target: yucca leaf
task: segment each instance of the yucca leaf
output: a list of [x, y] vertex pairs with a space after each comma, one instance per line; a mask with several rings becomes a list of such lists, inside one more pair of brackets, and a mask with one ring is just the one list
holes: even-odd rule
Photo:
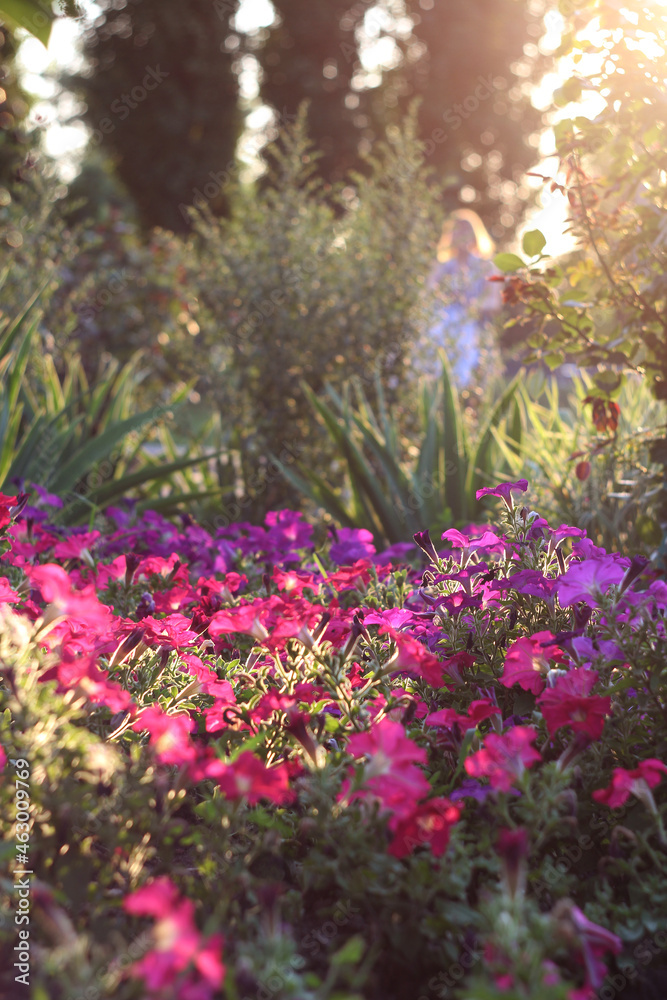
[[458, 396], [448, 359], [443, 350], [438, 353], [442, 366], [442, 372], [440, 377], [442, 414], [441, 451], [439, 462], [444, 482], [444, 496], [445, 504], [451, 511], [455, 523], [459, 523], [465, 518], [467, 510], [466, 497], [466, 478], [468, 463], [468, 453], [466, 437]]
[[494, 442], [492, 428], [497, 427], [507, 412], [515, 396], [522, 377], [522, 372], [518, 372], [505, 389], [490, 411], [480, 431], [474, 448], [470, 457], [466, 479], [466, 492], [471, 504], [471, 510], [475, 494], [478, 489], [488, 484], [497, 470], [493, 468], [490, 460]]
[[55, 492], [71, 490], [76, 482], [97, 463], [106, 459], [116, 446], [122, 442], [129, 434], [140, 429], [155, 419], [163, 411], [159, 405], [142, 413], [131, 416], [109, 427], [101, 434], [84, 444], [63, 466], [51, 485], [51, 489]]
[[302, 474], [301, 476], [292, 469], [287, 467], [272, 455], [271, 459], [280, 470], [285, 479], [301, 493], [329, 513], [343, 526], [354, 527], [357, 522], [353, 513], [348, 510], [338, 496], [326, 483], [323, 479], [311, 470], [298, 463]]
[[168, 476], [185, 468], [216, 457], [219, 453], [191, 457], [183, 457], [169, 463], [156, 465], [145, 465], [140, 469], [132, 473], [127, 473], [121, 478], [115, 478], [109, 482], [91, 491], [88, 495], [99, 506], [110, 503], [114, 499], [127, 495], [138, 487], [147, 483], [162, 483]]
[[[48, 284], [48, 280], [43, 282], [39, 289], [30, 296], [16, 315], [10, 319], [0, 333], [0, 358], [5, 356], [12, 347], [15, 340], [20, 336], [23, 324], [29, 314], [30, 313]], [[30, 336], [38, 321], [38, 317], [31, 326], [29, 336]]]
[[379, 487], [363, 456], [349, 435], [339, 424], [334, 414], [325, 403], [317, 398], [305, 384], [303, 389], [311, 404], [320, 415], [332, 439], [348, 462], [350, 481], [353, 489], [356, 490], [362, 503], [367, 502], [367, 513], [372, 520], [371, 510], [377, 515], [386, 537], [394, 542], [400, 538], [400, 526], [397, 521], [395, 512]]

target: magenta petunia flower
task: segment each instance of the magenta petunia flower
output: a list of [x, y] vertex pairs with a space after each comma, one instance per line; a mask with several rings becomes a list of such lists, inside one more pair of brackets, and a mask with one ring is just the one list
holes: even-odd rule
[[197, 727], [194, 721], [188, 713], [167, 714], [156, 703], [143, 710], [131, 727], [137, 732], [148, 731], [150, 735], [149, 743], [154, 750], [158, 761], [167, 764], [191, 764], [197, 759], [197, 751], [190, 738], [190, 733]]
[[295, 796], [289, 784], [289, 773], [285, 764], [268, 767], [250, 751], [243, 751], [231, 765], [217, 759], [212, 760], [203, 767], [204, 776], [215, 780], [227, 798], [234, 800], [243, 797], [251, 805], [255, 805], [263, 798], [278, 804], [284, 804], [293, 800]]
[[532, 636], [519, 638], [507, 650], [501, 684], [508, 688], [518, 684], [523, 689], [537, 695], [545, 688], [545, 676], [551, 665], [550, 660], [562, 662], [565, 658], [556, 645], [549, 644], [555, 637], [553, 633], [547, 630], [536, 633]]
[[360, 559], [367, 558], [374, 555], [376, 551], [373, 541], [373, 534], [368, 529], [348, 528], [343, 527], [336, 530], [337, 538], [330, 548], [329, 555], [333, 563], [339, 566], [348, 566]]
[[537, 700], [551, 736], [561, 728], [568, 725], [576, 732], [583, 732], [595, 739], [599, 738], [604, 728], [605, 720], [611, 709], [611, 698], [607, 696], [591, 696], [590, 693], [596, 682], [598, 675], [596, 671], [583, 667], [569, 670], [566, 675], [558, 677], [554, 686], [544, 691]]
[[503, 540], [492, 531], [486, 530], [478, 537], [471, 537], [461, 532], [457, 529], [451, 528], [442, 533], [442, 539], [450, 542], [453, 548], [459, 548], [463, 549], [467, 552], [473, 552], [482, 549], [499, 552], [504, 551], [505, 545]]
[[508, 792], [512, 786], [523, 774], [526, 768], [541, 760], [539, 752], [530, 745], [536, 738], [537, 732], [534, 727], [513, 727], [504, 735], [490, 734], [486, 737], [483, 748], [465, 759], [465, 770], [472, 777], [488, 777], [492, 788], [499, 791]]
[[581, 952], [586, 974], [586, 981], [583, 987], [567, 994], [571, 1000], [576, 997], [580, 1000], [594, 1000], [598, 995], [597, 991], [603, 984], [607, 971], [606, 964], [602, 959], [606, 952], [610, 951], [617, 955], [622, 949], [622, 941], [606, 928], [594, 923], [569, 899], [561, 899], [555, 905], [551, 914], [556, 935], [570, 946], [574, 945]]
[[502, 579], [490, 581], [489, 590], [502, 592], [506, 590], [513, 589], [524, 595], [538, 597], [550, 603], [556, 585], [556, 581], [544, 576], [541, 572], [534, 570], [523, 570]]
[[437, 566], [439, 561], [439, 557], [432, 540], [428, 529], [416, 532], [413, 536], [414, 541], [421, 549], [435, 566]]
[[415, 847], [430, 844], [433, 857], [442, 857], [449, 843], [451, 828], [460, 819], [461, 807], [455, 805], [445, 798], [427, 800], [428, 801], [417, 806], [410, 816], [396, 824], [393, 839], [388, 849], [389, 853], [398, 858], [407, 856]]
[[128, 970], [129, 975], [143, 980], [151, 1000], [176, 995], [183, 1000], [211, 1000], [225, 981], [225, 969], [221, 958], [224, 941], [222, 934], [214, 934], [204, 938], [197, 929], [194, 919], [194, 904], [190, 900], [183, 898], [167, 876], [162, 876], [126, 897], [122, 906], [128, 913], [138, 916], [152, 916], [157, 921], [153, 930], [154, 947]]
[[646, 785], [650, 789], [658, 785], [667, 771], [667, 766], [659, 760], [654, 758], [649, 758], [640, 763], [637, 769], [630, 771], [623, 768], [614, 768], [611, 784], [607, 788], [599, 789], [593, 792], [593, 799], [612, 808], [621, 808], [632, 793], [641, 798]]
[[564, 608], [582, 602], [593, 608], [598, 606], [600, 597], [606, 593], [610, 586], [620, 583], [625, 574], [625, 566], [611, 557], [591, 558], [579, 563], [571, 563], [565, 573], [557, 579], [556, 590], [561, 607]]
[[382, 810], [391, 813], [389, 826], [392, 830], [412, 814], [418, 801], [429, 794], [431, 787], [422, 770], [416, 765], [426, 763], [427, 757], [426, 751], [408, 738], [402, 725], [385, 717], [368, 732], [352, 735], [348, 743], [348, 751], [355, 757], [368, 757], [364, 770], [364, 788], [350, 793], [354, 770], [350, 769], [348, 778], [343, 784], [337, 801], [373, 800], [378, 801]]
[[112, 619], [110, 610], [98, 600], [93, 585], [78, 591], [74, 590], [68, 575], [62, 567], [56, 564], [48, 563], [31, 568], [27, 571], [32, 585], [41, 592], [43, 600], [51, 606], [52, 617], [65, 616], [85, 624], [91, 628], [103, 631], [108, 627]]
[[362, 608], [360, 613], [365, 627], [371, 624], [385, 625], [389, 625], [392, 629], [399, 630], [409, 624], [413, 624], [419, 620], [415, 618], [415, 613], [407, 608], [389, 608], [380, 611], [376, 610], [367, 611]]
[[528, 489], [528, 481], [523, 479], [513, 482], [507, 482], [501, 483], [494, 487], [488, 487], [477, 490], [475, 499], [479, 500], [485, 496], [492, 496], [500, 498], [504, 501], [509, 510], [513, 510], [513, 504], [512, 491], [526, 492]]

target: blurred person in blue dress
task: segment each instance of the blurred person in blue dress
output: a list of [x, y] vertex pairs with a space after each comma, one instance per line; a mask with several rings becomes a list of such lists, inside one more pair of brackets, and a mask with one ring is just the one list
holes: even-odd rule
[[493, 242], [479, 216], [472, 209], [455, 210], [444, 222], [437, 250], [437, 261], [427, 281], [427, 288], [437, 295], [434, 321], [428, 332], [429, 371], [437, 372], [437, 350], [442, 348], [447, 355], [457, 384], [461, 389], [469, 385], [486, 347], [491, 349], [495, 341], [492, 319], [502, 306], [501, 285], [487, 280], [498, 273], [491, 262], [494, 252]]

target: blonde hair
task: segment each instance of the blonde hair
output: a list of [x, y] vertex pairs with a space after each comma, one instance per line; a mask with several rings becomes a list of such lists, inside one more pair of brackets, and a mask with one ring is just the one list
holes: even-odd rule
[[464, 222], [469, 227], [474, 245], [474, 254], [482, 259], [491, 259], [495, 251], [494, 243], [479, 216], [470, 209], [457, 209], [443, 223], [442, 232], [437, 249], [437, 260], [442, 263], [449, 261], [455, 256], [456, 247], [454, 239], [454, 234], [457, 223]]

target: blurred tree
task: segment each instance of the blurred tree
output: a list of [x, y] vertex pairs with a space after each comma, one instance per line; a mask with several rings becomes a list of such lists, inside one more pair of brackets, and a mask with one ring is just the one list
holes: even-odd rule
[[[498, 238], [514, 226], [529, 193], [519, 189], [522, 174], [536, 159], [535, 134], [542, 125], [541, 113], [531, 105], [530, 88], [545, 66], [536, 44], [543, 32], [544, 5], [538, 0], [387, 0], [374, 4], [338, 0], [317, 4], [304, 0], [272, 0], [278, 17], [265, 45], [257, 53], [262, 69], [261, 95], [283, 118], [294, 113], [303, 98], [310, 98], [309, 132], [324, 155], [318, 169], [328, 181], [340, 180], [351, 167], [360, 168], [359, 152], [367, 151], [389, 124], [401, 121], [412, 99], [421, 97], [420, 130], [428, 162], [445, 185], [451, 209], [466, 203], [475, 209]], [[370, 45], [374, 45], [378, 71], [371, 71]]]
[[23, 123], [29, 111], [29, 103], [17, 77], [15, 62], [17, 47], [12, 30], [0, 21], [0, 185], [11, 185], [22, 178], [22, 173], [30, 146], [30, 142]]
[[497, 237], [514, 228], [528, 197], [520, 188], [523, 175], [536, 161], [536, 135], [542, 127], [542, 114], [531, 104], [531, 87], [545, 70], [546, 59], [540, 55], [537, 43], [543, 31], [541, 4], [521, 0], [406, 0], [406, 6], [414, 24], [412, 36], [403, 47], [406, 57], [395, 73], [399, 76], [398, 109], [403, 113], [407, 101], [418, 95], [422, 100], [419, 113], [421, 136], [427, 145], [427, 160], [446, 184], [448, 201], [452, 209], [464, 203], [474, 208]]
[[99, 0], [103, 12], [84, 34], [84, 51], [89, 63], [88, 72], [68, 79], [85, 100], [84, 119], [93, 132], [91, 142], [113, 155], [118, 175], [135, 201], [144, 226], [161, 226], [181, 233], [190, 227], [185, 207], [203, 197], [214, 212], [225, 212], [225, 203], [217, 175], [232, 162], [240, 125], [238, 86], [231, 53], [226, 50], [230, 19], [234, 16], [240, 0], [189, 0], [186, 13], [180, 0]]
[[352, 79], [358, 59], [354, 31], [360, 18], [351, 13], [349, 0], [329, 0], [325, 3], [315, 3], [311, 0], [272, 0], [278, 18], [262, 48], [256, 53], [262, 69], [261, 96], [277, 113], [278, 125], [294, 120], [300, 104], [308, 99], [308, 134], [321, 155], [317, 170], [325, 180], [333, 182], [342, 180], [350, 169], [360, 169], [358, 144], [362, 136], [358, 126], [367, 123], [360, 115], [352, 88]]

